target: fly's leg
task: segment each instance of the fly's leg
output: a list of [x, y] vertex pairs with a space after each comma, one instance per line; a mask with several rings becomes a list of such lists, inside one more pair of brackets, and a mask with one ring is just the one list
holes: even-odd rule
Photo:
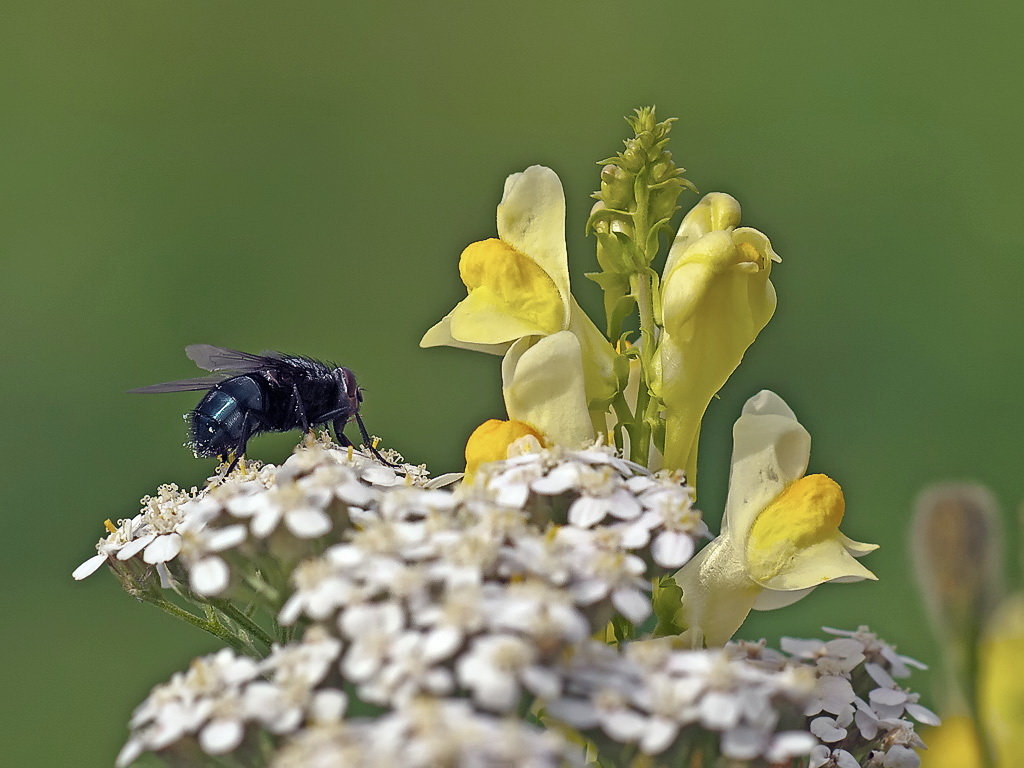
[[332, 422], [336, 440], [341, 447], [351, 447], [352, 444], [343, 431], [349, 418], [345, 417], [336, 419]]
[[[223, 479], [227, 478], [238, 464], [241, 458], [244, 456], [248, 441], [257, 429], [258, 424], [254, 423], [250, 428], [250, 422], [263, 422], [263, 420], [257, 413], [250, 411], [246, 411], [243, 417], [241, 436], [234, 451], [234, 455], [228, 468], [222, 477]], [[228, 459], [225, 455], [224, 460]]]
[[354, 416], [365, 446], [373, 455], [376, 459], [385, 465], [395, 467], [400, 465], [390, 462], [383, 457], [376, 448], [358, 412], [355, 412]]
[[243, 417], [241, 435], [238, 443], [235, 448], [232, 460], [223, 476], [225, 479], [230, 475], [237, 465], [244, 454], [247, 442], [251, 434], [249, 428], [250, 412], [246, 411]]

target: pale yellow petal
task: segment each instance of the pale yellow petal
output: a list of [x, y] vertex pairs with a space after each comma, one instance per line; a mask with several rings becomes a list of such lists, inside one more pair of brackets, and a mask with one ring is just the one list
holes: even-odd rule
[[719, 646], [727, 642], [742, 624], [763, 589], [746, 575], [741, 556], [729, 543], [728, 539], [720, 536], [711, 542], [674, 575], [674, 579], [683, 591], [681, 608], [675, 619], [677, 626], [699, 631], [708, 646]]
[[425, 348], [440, 346], [448, 346], [503, 356], [511, 345], [511, 341], [499, 344], [479, 344], [457, 340], [451, 333], [451, 314], [449, 314], [427, 331], [420, 341], [419, 346]]
[[795, 603], [807, 596], [813, 591], [814, 586], [803, 590], [783, 591], [776, 591], [768, 589], [764, 589], [758, 597], [753, 606], [753, 610], [762, 611], [767, 611], [774, 610], [786, 607]]
[[803, 590], [831, 581], [844, 581], [877, 580], [875, 574], [863, 566], [847, 551], [838, 536], [799, 549], [784, 570], [769, 578], [757, 581], [764, 588], [782, 591]]
[[497, 209], [497, 233], [502, 240], [537, 263], [552, 279], [562, 299], [564, 308], [562, 330], [568, 326], [570, 311], [569, 303], [570, 291], [567, 253], [565, 237], [565, 200], [562, 185], [556, 173], [545, 166], [531, 166], [524, 171], [510, 176], [506, 179], [502, 200]]
[[513, 344], [503, 360], [502, 367], [503, 394], [509, 417], [529, 424], [541, 432], [547, 443], [576, 448], [593, 441], [595, 435], [587, 404], [580, 345], [575, 335], [567, 330], [538, 339], [525, 338]]
[[770, 390], [764, 390], [747, 400], [733, 428], [733, 448], [728, 492], [722, 528], [723, 534], [727, 531], [737, 545], [745, 541], [754, 519], [785, 487], [805, 474], [810, 457], [811, 437], [782, 398]]
[[546, 335], [550, 331], [527, 318], [511, 314], [486, 285], [475, 290], [455, 307], [450, 314], [449, 330], [453, 338], [459, 341], [480, 345], [495, 345], [511, 342], [526, 336], [535, 336]]
[[741, 208], [739, 202], [733, 197], [725, 193], [709, 193], [702, 198], [684, 217], [668, 254], [663, 272], [666, 277], [689, 245], [710, 232], [721, 230], [732, 229], [738, 226], [741, 218]]
[[879, 545], [855, 541], [846, 536], [840, 532], [838, 535], [843, 545], [853, 556], [858, 558], [875, 551], [879, 548]]
[[571, 316], [569, 329], [577, 338], [581, 347], [584, 377], [588, 407], [592, 410], [604, 412], [617, 392], [617, 379], [615, 375], [614, 365], [616, 356], [615, 350], [603, 334], [579, 306], [571, 297]]

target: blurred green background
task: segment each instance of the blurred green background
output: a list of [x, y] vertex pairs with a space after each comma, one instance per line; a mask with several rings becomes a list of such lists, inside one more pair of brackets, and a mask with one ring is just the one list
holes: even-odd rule
[[[701, 505], [716, 529], [725, 489], [730, 426], [745, 398], [767, 386], [786, 397], [815, 437], [812, 469], [837, 477], [848, 494], [847, 534], [884, 545], [868, 562], [881, 582], [823, 588], [790, 610], [751, 616], [742, 636], [814, 635], [820, 626], [870, 624], [913, 656], [935, 660], [904, 552], [908, 510], [921, 485], [940, 478], [989, 482], [1008, 510], [1021, 499], [1024, 260], [1019, 20], [980, 4], [730, 2], [296, 3], [5, 0], [0, 17], [0, 224], [4, 494], [3, 764], [108, 766], [123, 739], [130, 710], [155, 685], [214, 643], [123, 595], [106, 572], [74, 584], [69, 572], [92, 553], [103, 519], [133, 515], [137, 499], [161, 482], [198, 483], [213, 467], [185, 452], [183, 414], [195, 396], [128, 397], [127, 388], [195, 374], [181, 348], [196, 342], [320, 355], [353, 367], [367, 391], [366, 419], [372, 431], [437, 471], [458, 469], [464, 438], [483, 418], [502, 415], [498, 359], [450, 349], [418, 350], [418, 336], [464, 294], [455, 267], [463, 245], [492, 234], [504, 176], [537, 162], [556, 168], [567, 191], [569, 244], [577, 297], [592, 310], [600, 306], [595, 286], [579, 277], [593, 266], [593, 243], [582, 234], [601, 159], [616, 151], [632, 107], [655, 102], [661, 116], [677, 115], [674, 152], [702, 191], [725, 190], [742, 199], [745, 222], [766, 232], [785, 261], [773, 273], [780, 309], [708, 415], [703, 432]], [[283, 459], [297, 434], [256, 439], [251, 454], [267, 460]]]

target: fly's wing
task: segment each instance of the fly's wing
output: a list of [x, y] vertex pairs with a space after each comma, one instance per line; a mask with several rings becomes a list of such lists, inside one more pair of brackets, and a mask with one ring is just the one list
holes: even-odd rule
[[280, 366], [283, 356], [275, 352], [268, 352], [261, 355], [256, 355], [240, 351], [203, 344], [186, 346], [186, 354], [198, 367], [210, 371], [224, 371], [228, 370], [243, 373], [255, 372], [269, 368], [276, 368]]
[[219, 374], [215, 375], [162, 383], [128, 390], [128, 393], [157, 393], [208, 390], [232, 376], [228, 374]]

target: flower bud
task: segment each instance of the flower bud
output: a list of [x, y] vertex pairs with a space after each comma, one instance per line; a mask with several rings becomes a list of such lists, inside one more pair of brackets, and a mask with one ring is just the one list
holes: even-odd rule
[[916, 501], [911, 542], [915, 573], [937, 632], [942, 635], [957, 637], [967, 633], [976, 634], [998, 599], [1001, 591], [1002, 555], [1001, 544], [1002, 534], [998, 507], [992, 494], [983, 486], [957, 483], [932, 486], [921, 493]]

